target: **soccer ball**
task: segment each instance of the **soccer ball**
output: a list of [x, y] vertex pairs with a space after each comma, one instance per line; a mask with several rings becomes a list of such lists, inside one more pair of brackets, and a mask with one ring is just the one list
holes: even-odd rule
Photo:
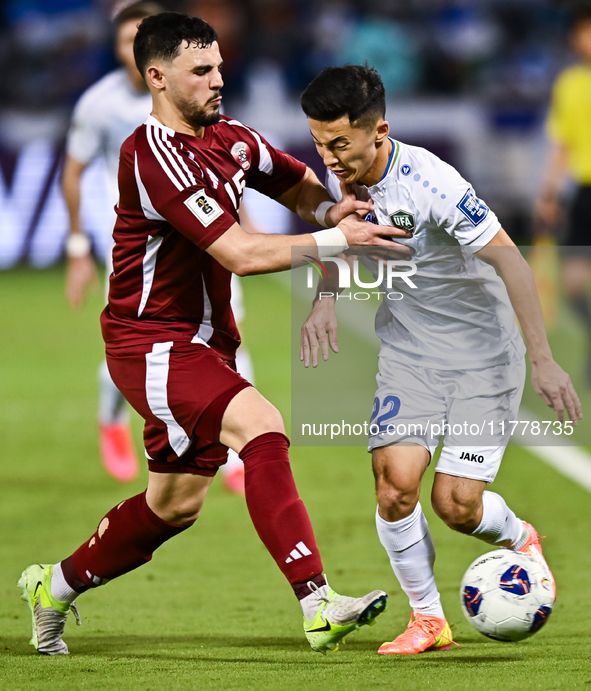
[[517, 641], [527, 638], [536, 632], [545, 624], [551, 613], [554, 603], [549, 582], [545, 571], [539, 563], [526, 554], [502, 549], [490, 552], [481, 556], [472, 563], [464, 575], [460, 591], [462, 608], [467, 619], [479, 632], [488, 637], [501, 641]]

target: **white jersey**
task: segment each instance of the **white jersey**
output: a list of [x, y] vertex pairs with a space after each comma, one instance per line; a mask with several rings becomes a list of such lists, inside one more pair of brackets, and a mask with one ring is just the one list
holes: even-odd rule
[[[470, 184], [463, 179], [456, 170], [425, 149], [393, 141], [393, 148], [386, 172], [378, 183], [370, 187], [354, 185], [357, 196], [366, 200], [370, 196], [375, 206], [375, 222], [413, 231], [413, 238], [396, 240], [414, 248], [417, 271], [412, 277], [416, 290], [399, 277], [389, 289], [385, 282], [380, 289], [385, 294], [395, 291], [403, 296], [399, 299], [383, 299], [376, 315], [376, 333], [382, 342], [380, 354], [410, 364], [439, 369], [477, 369], [508, 362], [525, 354], [525, 348], [504, 283], [492, 267], [475, 257], [474, 253], [486, 245], [500, 229], [500, 224], [494, 213], [475, 194]], [[328, 171], [327, 187], [334, 200], [342, 198], [338, 177]], [[377, 263], [362, 259], [377, 279]]]
[[146, 120], [152, 109], [152, 100], [149, 92], [138, 92], [131, 83], [125, 70], [121, 68], [108, 74], [93, 85], [81, 96], [75, 108], [67, 142], [67, 153], [81, 163], [87, 164], [100, 155], [104, 156], [109, 180], [109, 187], [115, 204], [118, 198], [117, 181], [120, 148], [123, 142]]

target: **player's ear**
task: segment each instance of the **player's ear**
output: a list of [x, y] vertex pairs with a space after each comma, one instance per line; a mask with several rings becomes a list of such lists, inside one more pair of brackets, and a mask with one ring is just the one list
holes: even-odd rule
[[382, 118], [381, 117], [376, 126], [376, 144], [380, 144], [388, 137], [389, 131], [389, 123]]
[[161, 90], [165, 89], [164, 76], [163, 72], [159, 66], [155, 65], [151, 65], [146, 69], [145, 79], [148, 85], [156, 90]]

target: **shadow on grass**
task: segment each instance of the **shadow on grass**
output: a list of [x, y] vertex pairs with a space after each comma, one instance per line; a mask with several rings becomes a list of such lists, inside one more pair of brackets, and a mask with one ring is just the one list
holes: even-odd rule
[[470, 664], [480, 666], [484, 664], [501, 664], [513, 662], [523, 662], [523, 656], [496, 655], [488, 652], [485, 654], [463, 655], [459, 655], [451, 653], [446, 654], [428, 653], [418, 656], [402, 656], [407, 660], [412, 659], [416, 661], [420, 661], [421, 664], [425, 663], [436, 666], [439, 665], [444, 665], [448, 667], [455, 664]]
[[[107, 636], [89, 636], [66, 639], [68, 643], [72, 656], [103, 656], [111, 658], [166, 659], [192, 660], [196, 659], [214, 662], [260, 662], [274, 663], [272, 659], [256, 659], [249, 657], [226, 658], [216, 656], [216, 651], [227, 649], [246, 649], [246, 654], [253, 649], [270, 652], [309, 653], [310, 649], [303, 637], [283, 637], [209, 636]], [[24, 637], [0, 637], [0, 656], [5, 655], [37, 655]], [[285, 664], [285, 660], [276, 660], [277, 663]]]
[[[112, 636], [107, 635], [70, 638], [69, 645], [73, 662], [76, 658], [103, 657], [113, 661], [119, 659], [156, 660], [219, 663], [251, 663], [276, 665], [328, 662], [339, 665], [348, 665], [366, 660], [365, 656], [356, 660], [342, 658], [342, 653], [376, 653], [382, 640], [352, 640], [342, 647], [339, 656], [310, 655], [310, 648], [302, 637], [195, 636]], [[419, 656], [385, 656], [380, 658], [393, 664], [418, 664], [430, 667], [441, 665], [449, 666], [456, 664], [465, 665], [500, 664], [522, 661], [522, 655], [507, 655], [506, 649], [497, 651], [477, 649], [470, 651], [429, 652]], [[0, 656], [33, 657], [37, 654], [24, 637], [0, 637]], [[282, 657], [275, 659], [274, 655], [282, 652], [292, 654], [301, 653], [306, 659], [289, 659]], [[244, 649], [244, 656], [226, 656], [222, 651]], [[270, 653], [270, 657], [250, 657], [255, 649], [261, 653]]]

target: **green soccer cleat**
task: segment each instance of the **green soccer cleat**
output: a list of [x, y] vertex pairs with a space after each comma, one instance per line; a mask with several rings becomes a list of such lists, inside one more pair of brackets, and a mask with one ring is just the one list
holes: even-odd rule
[[347, 597], [339, 595], [330, 588], [328, 584], [320, 588], [310, 581], [307, 586], [323, 601], [312, 620], [307, 620], [304, 616], [304, 631], [313, 651], [325, 653], [329, 651], [337, 651], [340, 642], [351, 632], [358, 629], [364, 625], [373, 625], [377, 616], [386, 610], [388, 596], [384, 591], [376, 590], [360, 598]]
[[30, 642], [40, 654], [49, 655], [69, 654], [68, 648], [62, 639], [69, 610], [74, 613], [78, 625], [82, 625], [75, 603], [60, 602], [52, 598], [50, 584], [54, 565], [45, 565], [35, 564], [26, 568], [19, 579], [18, 584], [22, 591], [22, 599], [28, 604], [32, 614], [32, 637]]

